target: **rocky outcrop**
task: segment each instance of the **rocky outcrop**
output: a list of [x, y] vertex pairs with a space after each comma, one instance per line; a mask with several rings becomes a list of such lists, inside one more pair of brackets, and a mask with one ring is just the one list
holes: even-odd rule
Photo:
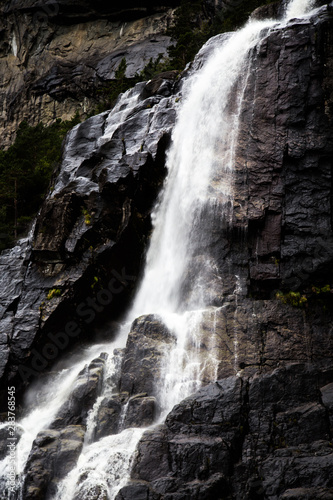
[[332, 242], [331, 191], [332, 165], [330, 160], [332, 153], [332, 72], [327, 62], [332, 58], [332, 19], [323, 12], [315, 23], [307, 21], [294, 24], [282, 31], [272, 31], [262, 43], [251, 73], [256, 78], [248, 85], [239, 139], [239, 147], [236, 164], [237, 174], [237, 194], [235, 202], [235, 225], [247, 228], [250, 254], [249, 276], [251, 292], [264, 294], [272, 288], [283, 288], [287, 290], [300, 288], [304, 291], [316, 282], [331, 282]]
[[120, 387], [122, 391], [127, 392], [132, 395], [146, 392], [153, 395], [156, 380], [160, 379], [161, 362], [165, 350], [169, 349], [171, 344], [175, 342], [174, 338], [160, 320], [152, 316], [143, 316], [134, 321], [130, 332], [128, 338], [122, 366], [121, 371]]
[[332, 429], [328, 413], [331, 403], [321, 395], [328, 394], [333, 375], [332, 368], [320, 372], [312, 365], [293, 364], [263, 376], [257, 375], [249, 379], [230, 377], [209, 385], [176, 406], [166, 418], [165, 424], [146, 432], [140, 442], [132, 474], [132, 482], [118, 493], [117, 500], [128, 500], [135, 498], [220, 500], [224, 499], [331, 498], [333, 491], [330, 472], [333, 460]]
[[[16, 383], [18, 388], [52, 364], [59, 356], [79, 339], [91, 338], [91, 333], [111, 317], [116, 320], [132, 293], [151, 226], [150, 213], [165, 174], [165, 153], [174, 121], [177, 98], [171, 95], [176, 84], [174, 73], [170, 73], [149, 84], [139, 84], [119, 101], [112, 113], [106, 112], [89, 119], [72, 130], [65, 145], [62, 168], [36, 222], [33, 246], [26, 239], [13, 249], [5, 252], [1, 256], [3, 265], [1, 307], [2, 354], [1, 359], [2, 373], [11, 380], [17, 376]], [[116, 322], [110, 330], [105, 330], [103, 335], [110, 338], [117, 327]], [[127, 105], [125, 114], [122, 108]]]
[[125, 57], [127, 62], [126, 77], [132, 77], [143, 69], [150, 60], [166, 55], [170, 40], [165, 31], [172, 21], [173, 9], [179, 2], [169, 1], [156, 4], [156, 2], [112, 2], [108, 5], [100, 2], [70, 1], [39, 2], [31, 1], [18, 2], [13, 0], [2, 3], [1, 9], [0, 72], [0, 102], [1, 116], [0, 120], [1, 146], [9, 146], [12, 142], [19, 124], [25, 119], [30, 125], [35, 125], [41, 121], [45, 124], [51, 124], [56, 118], [71, 119], [77, 111], [82, 119], [93, 113], [100, 99], [98, 92], [114, 77], [121, 59]]
[[57, 484], [75, 465], [82, 449], [84, 436], [84, 430], [83, 426], [77, 425], [72, 425], [60, 430], [48, 430], [43, 431], [38, 435], [33, 444], [30, 456], [26, 465], [26, 473], [23, 494], [25, 498], [43, 498], [48, 497], [56, 492]]
[[[292, 22], [283, 30], [270, 30], [258, 48], [254, 50], [249, 68], [249, 77], [244, 94], [244, 104], [242, 108], [235, 161], [235, 183], [232, 216], [232, 222], [226, 231], [218, 211], [208, 232], [202, 221], [201, 230], [206, 231], [200, 255], [196, 255], [191, 272], [197, 273], [207, 252], [218, 268], [216, 275], [206, 277], [212, 305], [221, 304], [221, 295], [228, 296], [240, 287], [240, 295], [268, 299], [272, 297], [274, 290], [282, 289], [286, 294], [291, 290], [300, 290], [310, 299], [312, 287], [317, 284], [332, 284], [331, 268], [333, 243], [332, 239], [331, 192], [332, 166], [332, 70], [330, 62], [332, 58], [332, 22], [330, 12], [324, 7], [316, 20], [310, 19]], [[222, 178], [215, 181], [213, 188], [224, 182]], [[212, 239], [219, 233], [219, 243]], [[212, 243], [206, 249], [209, 237]], [[230, 274], [230, 264], [235, 272]], [[230, 102], [236, 102], [236, 95]]]

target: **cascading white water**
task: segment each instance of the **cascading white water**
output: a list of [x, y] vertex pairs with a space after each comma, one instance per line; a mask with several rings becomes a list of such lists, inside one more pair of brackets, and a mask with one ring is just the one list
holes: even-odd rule
[[[117, 388], [112, 384], [105, 384], [103, 394], [99, 397], [90, 413], [88, 420], [84, 446], [76, 467], [69, 473], [65, 481], [61, 483], [56, 496], [56, 500], [71, 499], [89, 499], [94, 493], [94, 499], [99, 494], [101, 498], [114, 498], [121, 487], [125, 485], [129, 477], [135, 449], [145, 429], [137, 428], [122, 429], [122, 421], [119, 425], [120, 433], [105, 437], [93, 443], [93, 434], [100, 403], [106, 397], [111, 395]], [[118, 367], [115, 358], [111, 354], [106, 370], [105, 379], [112, 377]]]
[[[216, 309], [211, 306], [211, 297], [205, 283], [203, 273], [198, 272], [188, 285], [186, 301], [183, 294], [185, 279], [202, 243], [200, 234], [194, 234], [193, 229], [203, 224], [209, 227], [209, 220], [203, 218], [208, 211], [228, 220], [233, 196], [232, 174], [243, 92], [249, 75], [248, 54], [259, 42], [264, 29], [278, 24], [273, 21], [250, 22], [241, 30], [225, 40], [222, 46], [217, 46], [201, 70], [196, 72], [186, 83], [182, 105], [173, 135], [172, 145], [168, 157], [169, 174], [164, 189], [154, 213], [154, 229], [151, 244], [148, 252], [143, 280], [127, 319], [128, 323], [141, 314], [154, 313], [159, 315], [176, 336], [176, 346], [165, 356], [161, 378], [156, 389], [164, 415], [174, 404], [200, 387], [204, 371], [212, 381], [217, 375], [217, 359], [213, 357], [203, 360], [200, 354], [201, 324], [202, 316], [208, 311], [212, 318], [212, 329], [216, 323]], [[88, 432], [83, 450], [76, 467], [60, 485], [56, 500], [79, 498], [86, 499], [98, 484], [102, 493], [111, 500], [128, 478], [134, 450], [143, 430], [127, 429], [114, 436], [108, 436], [95, 443], [90, 443], [93, 432], [94, 418], [98, 405], [98, 401], [88, 420]], [[112, 345], [95, 348], [67, 372], [61, 373], [53, 383], [48, 395], [39, 407], [19, 423], [24, 432], [18, 446], [18, 457], [17, 472], [22, 475], [25, 463], [34, 438], [41, 429], [48, 426], [67, 397], [77, 374], [88, 361], [102, 350], [107, 350], [112, 355], [113, 348], [124, 345], [124, 338], [119, 338]], [[308, 12], [314, 0], [292, 0], [286, 11], [285, 21]], [[215, 260], [202, 254], [200, 262], [204, 272], [215, 272]], [[5, 478], [8, 464], [5, 458], [0, 464], [0, 477]], [[107, 134], [111, 135], [115, 118], [110, 118]], [[237, 99], [231, 106], [230, 97], [237, 87]], [[71, 179], [75, 173], [69, 161], [68, 174]], [[76, 480], [80, 477], [85, 477], [78, 487]], [[122, 116], [123, 109], [121, 105], [116, 111]], [[108, 366], [112, 370], [112, 357]]]
[[285, 19], [288, 20], [295, 18], [296, 18], [303, 15], [313, 7], [315, 6], [316, 0], [293, 0], [288, 4], [285, 15]]
[[[189, 297], [184, 297], [184, 282], [191, 273], [194, 259], [198, 258], [198, 250], [202, 245], [202, 235], [194, 230], [203, 218], [205, 226], [210, 223], [206, 213], [214, 217], [214, 207], [218, 208], [220, 218], [230, 219], [233, 197], [233, 171], [240, 115], [243, 97], [250, 69], [248, 58], [249, 53], [267, 33], [266, 29], [278, 24], [275, 20], [250, 21], [245, 27], [228, 38], [221, 46], [217, 45], [213, 53], [201, 70], [196, 72], [185, 84], [184, 99], [172, 137], [172, 144], [167, 161], [169, 172], [162, 196], [154, 214], [152, 240], [147, 255], [144, 277], [128, 317], [129, 322], [141, 314], [158, 313], [176, 337], [176, 345], [165, 358], [161, 377], [157, 384], [156, 393], [160, 395], [160, 404], [162, 408], [162, 417], [180, 400], [199, 388], [202, 380], [203, 368], [199, 345], [202, 334], [200, 326], [203, 315], [211, 300], [211, 292], [205, 282], [205, 273], [213, 273], [218, 264], [206, 253], [200, 256], [201, 269], [192, 277], [187, 292]], [[285, 15], [284, 22], [295, 16], [304, 14], [313, 6], [313, 0], [294, 0], [289, 5]], [[210, 375], [217, 370], [218, 359], [210, 363]], [[235, 96], [236, 84], [236, 102], [230, 105], [231, 96]], [[188, 349], [192, 345], [198, 345], [197, 349]]]
[[[185, 98], [173, 135], [173, 144], [167, 160], [169, 172], [161, 203], [154, 215], [154, 229], [151, 244], [148, 253], [144, 278], [130, 313], [131, 319], [141, 314], [154, 312], [162, 315], [179, 311], [183, 302], [182, 291], [182, 282], [198, 245], [201, 235], [192, 233], [194, 225], [200, 221], [203, 210], [217, 202], [226, 207], [232, 198], [232, 183], [230, 179], [234, 158], [233, 144], [237, 135], [237, 125], [240, 106], [235, 109], [229, 110], [229, 99], [231, 91], [244, 70], [244, 60], [250, 48], [256, 43], [259, 31], [263, 27], [261, 23], [250, 23], [245, 29], [231, 37], [221, 48], [217, 48], [202, 70], [189, 79], [184, 90]], [[206, 298], [201, 298], [197, 288], [199, 284], [197, 279], [195, 284], [191, 286], [192, 297], [191, 306], [195, 308], [206, 305]], [[212, 178], [217, 171], [223, 179], [214, 193], [211, 184]], [[206, 268], [214, 264], [211, 262], [205, 262]]]
[[[143, 428], [130, 428], [124, 430], [118, 434], [107, 436], [100, 440], [85, 447], [79, 458], [77, 465], [68, 475], [65, 481], [61, 483], [56, 496], [56, 500], [69, 500], [73, 498], [79, 500], [92, 498], [91, 494], [94, 494], [93, 498], [104, 498], [113, 499], [121, 487], [125, 486], [128, 480], [136, 446], [142, 435], [145, 429]], [[96, 497], [98, 493], [101, 497]]]
[[[43, 429], [48, 428], [54, 419], [59, 409], [64, 403], [73, 389], [78, 374], [85, 366], [88, 363], [102, 352], [113, 347], [120, 347], [121, 341], [118, 337], [116, 345], [95, 345], [85, 351], [81, 359], [75, 363], [70, 365], [70, 368], [59, 371], [58, 375], [49, 383], [45, 386], [39, 389], [35, 387], [30, 390], [27, 399], [27, 404], [31, 405], [34, 409], [23, 418], [17, 425], [18, 430], [21, 435], [16, 447], [16, 459], [17, 491], [7, 498], [23, 500], [21, 496], [21, 489], [23, 480], [24, 470], [31, 448], [33, 441], [38, 433]], [[2, 491], [6, 491], [5, 485], [10, 467], [10, 460], [8, 455], [0, 463], [0, 487]], [[0, 431], [7, 428], [7, 424], [0, 424]]]

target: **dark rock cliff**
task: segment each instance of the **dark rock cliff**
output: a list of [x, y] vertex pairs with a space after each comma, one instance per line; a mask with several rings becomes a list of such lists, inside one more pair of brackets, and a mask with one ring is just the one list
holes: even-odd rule
[[[214, 276], [208, 276], [214, 309], [207, 309], [200, 344], [203, 358], [209, 353], [219, 360], [217, 382], [211, 383], [208, 365], [202, 390], [176, 405], [162, 424], [143, 434], [134, 463], [131, 482], [120, 490], [116, 500], [136, 500], [303, 499], [332, 499], [333, 429], [333, 76], [333, 13], [324, 6], [315, 17], [289, 24], [282, 30], [271, 30], [252, 56], [252, 65], [244, 97], [235, 166], [235, 187], [232, 223], [209, 228], [218, 236], [212, 247], [201, 251], [211, 252], [218, 265], [218, 278], [223, 278], [223, 291]], [[3, 292], [1, 298], [1, 380], [21, 386], [49, 368], [62, 351], [101, 332], [112, 339], [113, 323], [127, 304], [139, 272], [151, 228], [150, 213], [165, 174], [165, 156], [181, 93], [181, 83], [168, 73], [147, 84], [140, 84], [126, 96], [129, 113], [113, 127], [112, 116], [105, 112], [74, 128], [66, 140], [62, 168], [37, 219], [31, 244], [27, 241], [1, 255]], [[120, 369], [115, 385], [118, 391], [100, 404], [95, 440], [126, 427], [149, 425], [160, 411], [153, 381], [159, 376], [161, 353], [175, 341], [158, 317], [151, 315], [138, 318], [132, 326], [125, 349], [117, 353]], [[77, 385], [49, 428], [35, 438], [26, 469], [25, 498], [49, 498], [58, 482], [73, 466], [82, 446], [87, 414], [99, 394], [105, 356], [101, 355], [79, 376]], [[120, 417], [125, 404], [128, 411], [120, 426]], [[53, 465], [62, 461], [60, 470]]]
[[175, 499], [261, 499], [292, 498], [303, 499], [332, 498], [331, 470], [333, 461], [333, 454], [329, 413], [332, 413], [332, 382], [332, 371], [318, 371], [310, 365], [295, 364], [246, 381], [237, 377], [229, 377], [208, 386], [176, 406], [168, 416], [165, 424], [145, 433], [140, 443], [132, 474], [133, 483], [123, 488], [117, 497], [118, 500], [129, 500], [134, 498]]

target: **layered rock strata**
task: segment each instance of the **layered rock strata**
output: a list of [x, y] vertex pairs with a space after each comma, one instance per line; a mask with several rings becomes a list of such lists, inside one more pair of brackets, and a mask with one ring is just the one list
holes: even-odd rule
[[170, 37], [165, 33], [172, 20], [174, 8], [178, 2], [142, 2], [139, 7], [137, 2], [122, 2], [121, 6], [114, 2], [109, 5], [98, 2], [70, 2], [54, 1], [46, 4], [27, 0], [23, 2], [10, 1], [3, 3], [1, 8], [0, 73], [0, 124], [1, 146], [7, 147], [12, 143], [19, 124], [24, 120], [33, 126], [42, 121], [46, 126], [58, 118], [64, 120], [71, 119], [77, 111], [81, 118], [85, 118], [94, 112], [100, 99], [98, 92], [112, 80], [122, 58], [126, 58], [127, 66], [126, 76], [131, 77], [140, 72], [150, 60], [165, 56], [170, 42]]

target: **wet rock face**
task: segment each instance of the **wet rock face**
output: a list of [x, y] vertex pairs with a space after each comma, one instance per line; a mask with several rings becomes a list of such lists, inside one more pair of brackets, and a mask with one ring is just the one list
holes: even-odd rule
[[141, 317], [134, 321], [128, 337], [126, 349], [121, 371], [120, 390], [133, 395], [145, 392], [153, 395], [156, 382], [160, 377], [161, 362], [165, 353], [175, 341], [174, 337], [170, 333], [161, 321], [156, 317], [151, 315]]
[[272, 30], [261, 44], [253, 63], [249, 84], [246, 89], [236, 166], [235, 224], [246, 228], [248, 235], [250, 290], [267, 298], [271, 289], [283, 288], [289, 290], [304, 289], [317, 281], [332, 280], [331, 269], [333, 250], [331, 193], [332, 173], [332, 114], [331, 109], [333, 77], [330, 61], [332, 57], [332, 16], [324, 9], [316, 22], [304, 21], [289, 26], [283, 31]]
[[[110, 113], [106, 112], [91, 118], [73, 129], [67, 138], [60, 173], [42, 208], [35, 227], [33, 245], [26, 240], [10, 251], [2, 254], [0, 264], [3, 269], [1, 280], [3, 285], [0, 298], [1, 346], [1, 359], [2, 375], [16, 381], [18, 388], [46, 369], [78, 340], [91, 339], [92, 332], [100, 329], [103, 324], [121, 313], [133, 290], [151, 227], [150, 214], [165, 175], [165, 156], [176, 114], [178, 85], [172, 72], [146, 84], [138, 84]], [[103, 338], [111, 338], [117, 327], [103, 328]]]
[[165, 55], [170, 44], [170, 37], [166, 35], [166, 30], [172, 19], [173, 9], [178, 2], [168, 1], [156, 4], [156, 2], [92, 2], [64, 0], [45, 3], [31, 0], [22, 2], [14, 0], [1, 4], [0, 41], [0, 101], [1, 117], [0, 121], [1, 145], [7, 147], [13, 142], [18, 125], [25, 119], [32, 126], [41, 121], [45, 124], [51, 124], [56, 118], [71, 119], [78, 110], [81, 117], [85, 118], [95, 110], [98, 102], [97, 89], [104, 86], [115, 77], [115, 73], [122, 58], [127, 60], [127, 77], [132, 77], [143, 69], [150, 59], [156, 60], [160, 54]]
[[101, 402], [98, 412], [97, 417], [98, 425], [95, 432], [94, 436], [94, 440], [98, 441], [100, 439], [106, 436], [111, 434], [115, 434], [119, 432], [119, 426], [121, 415], [123, 409], [124, 399], [126, 402], [126, 398], [116, 395], [109, 398], [104, 398]]
[[[243, 446], [247, 470], [260, 461], [259, 473], [262, 480], [262, 486], [257, 485], [258, 490], [264, 491], [267, 498], [276, 498], [279, 494], [284, 499], [300, 494], [300, 498], [307, 498], [315, 486], [326, 491], [327, 496], [332, 494], [332, 484], [327, 472], [332, 463], [333, 456], [330, 442], [332, 434], [326, 405], [321, 399], [319, 390], [332, 376], [332, 368], [319, 370], [310, 365], [304, 366], [295, 365], [281, 371], [277, 370], [270, 375], [254, 379], [249, 391], [249, 429], [252, 435], [246, 438]], [[236, 467], [236, 477], [238, 471], [242, 473], [242, 467]]]
[[125, 416], [123, 424], [123, 428], [138, 427], [136, 426], [145, 427], [151, 425], [154, 421], [156, 413], [156, 401], [155, 397], [149, 396], [145, 393], [140, 393], [129, 399], [128, 403], [128, 407]]
[[[188, 398], [174, 408], [166, 419], [165, 425], [155, 431], [147, 432], [141, 441], [138, 451], [138, 458], [134, 466], [133, 478], [157, 482], [167, 491], [166, 484], [162, 485], [165, 479], [175, 470], [180, 481], [177, 486], [180, 487], [181, 481], [208, 480], [208, 469], [211, 475], [220, 474], [221, 478], [228, 473], [227, 458], [231, 455], [239, 437], [242, 424], [241, 403], [244, 396], [242, 389], [242, 380], [235, 378], [230, 378], [209, 386], [198, 393], [195, 397]], [[158, 453], [159, 461], [159, 467], [154, 467], [152, 459], [152, 448]], [[170, 436], [170, 442], [164, 446], [158, 446], [162, 435], [166, 442]], [[229, 447], [225, 444], [227, 439]], [[221, 466], [224, 462], [226, 467]]]
[[65, 403], [59, 410], [53, 422], [50, 427], [56, 429], [62, 428], [71, 425], [86, 425], [87, 418], [89, 410], [91, 410], [101, 389], [103, 381], [105, 359], [107, 359], [107, 354], [103, 353], [100, 357], [95, 359], [79, 373], [73, 390]]
[[140, 442], [132, 474], [132, 482], [118, 493], [117, 500], [129, 500], [133, 498], [182, 499], [198, 499], [311, 498], [316, 484], [323, 498], [330, 498], [333, 492], [330, 473], [333, 459], [333, 451], [331, 443], [332, 430], [327, 411], [330, 403], [321, 399], [319, 390], [329, 393], [327, 382], [333, 378], [332, 369], [318, 370], [312, 365], [299, 365], [295, 364], [263, 376], [258, 375], [247, 380], [237, 377], [230, 377], [209, 385], [174, 407], [163, 425], [145, 433]]
[[[121, 361], [116, 379], [106, 381], [112, 391], [111, 395], [103, 398], [99, 405], [96, 418], [96, 427], [92, 440], [96, 441], [111, 434], [116, 434], [129, 427], [144, 427], [152, 424], [159, 411], [158, 396], [156, 392], [156, 383], [159, 379], [161, 374], [161, 363], [165, 354], [174, 344], [175, 340], [161, 320], [157, 316], [149, 315], [140, 317], [134, 321], [129, 332], [126, 346], [121, 355]], [[66, 412], [73, 418], [73, 409], [71, 404], [68, 412], [68, 404], [64, 404]], [[87, 403], [80, 404], [85, 408]], [[56, 419], [54, 426], [60, 420]]]

